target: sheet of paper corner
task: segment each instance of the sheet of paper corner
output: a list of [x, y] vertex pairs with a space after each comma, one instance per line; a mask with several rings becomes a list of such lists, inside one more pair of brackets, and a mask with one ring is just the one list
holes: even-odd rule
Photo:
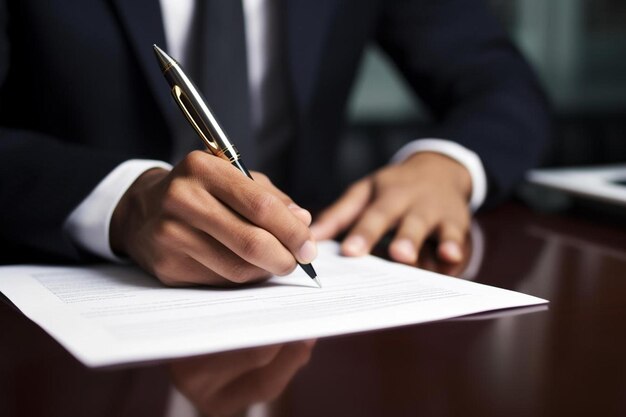
[[623, 181], [626, 177], [626, 164], [616, 164], [614, 165], [596, 166], [561, 168], [537, 169], [529, 172], [525, 178], [531, 183], [577, 195], [611, 203], [624, 205], [626, 202], [626, 187], [615, 183], [615, 181]]
[[546, 304], [546, 300], [519, 293], [449, 277], [390, 262], [370, 256], [362, 258], [346, 258], [338, 255], [338, 245], [333, 242], [322, 242], [315, 265], [323, 284], [321, 290], [299, 269], [287, 277], [275, 277], [266, 284], [238, 289], [186, 288], [167, 288], [134, 267], [111, 265], [92, 267], [0, 266], [0, 289], [17, 307], [87, 366], [98, 367], [155, 361], [286, 342], [382, 329], [440, 320], [497, 310]]

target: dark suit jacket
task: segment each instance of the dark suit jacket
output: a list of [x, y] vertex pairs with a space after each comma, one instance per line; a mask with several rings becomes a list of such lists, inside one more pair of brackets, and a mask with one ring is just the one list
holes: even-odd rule
[[[114, 166], [130, 158], [169, 158], [171, 132], [180, 117], [152, 55], [151, 44], [166, 45], [158, 0], [0, 0], [0, 239], [3, 245], [2, 258], [6, 263], [26, 260], [81, 260], [81, 255], [62, 232], [61, 226], [69, 214]], [[295, 199], [304, 205], [327, 203], [336, 191], [330, 189], [336, 170], [327, 157], [333, 154], [344, 120], [344, 107], [365, 47], [374, 41], [387, 53], [431, 111], [437, 124], [436, 136], [454, 140], [480, 154], [489, 176], [491, 197], [500, 195], [511, 187], [537, 159], [548, 130], [546, 107], [534, 76], [481, 0], [285, 0], [283, 5], [286, 58], [297, 127], [297, 138], [288, 170]], [[239, 141], [237, 120], [221, 120], [227, 131]]]

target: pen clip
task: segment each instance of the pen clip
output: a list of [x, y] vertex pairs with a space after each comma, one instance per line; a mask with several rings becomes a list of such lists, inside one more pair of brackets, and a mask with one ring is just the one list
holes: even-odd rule
[[195, 111], [193, 105], [184, 92], [179, 86], [175, 85], [172, 89], [171, 92], [176, 102], [189, 122], [196, 131], [207, 147], [214, 155], [221, 156], [223, 152], [216, 141], [211, 138], [207, 137], [206, 133], [201, 128], [198, 123], [197, 119], [193, 117], [188, 107], [189, 105]]

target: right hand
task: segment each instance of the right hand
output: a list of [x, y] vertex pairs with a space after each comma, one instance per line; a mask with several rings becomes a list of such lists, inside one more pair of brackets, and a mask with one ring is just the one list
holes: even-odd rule
[[227, 162], [204, 151], [194, 151], [169, 172], [162, 169], [149, 170], [140, 176], [126, 192], [115, 209], [111, 222], [110, 239], [112, 248], [116, 253], [128, 256], [143, 268], [168, 285], [202, 284], [219, 285], [254, 282], [275, 275], [287, 275], [297, 266], [296, 261], [309, 264], [317, 254], [315, 242], [308, 227], [311, 221], [310, 213], [296, 205], [291, 199], [275, 187], [264, 174], [252, 173], [255, 181], [251, 180]]
[[312, 340], [221, 353], [180, 360], [169, 364], [170, 373], [174, 384], [180, 392], [186, 396], [197, 409], [205, 415], [231, 415], [255, 403], [271, 401], [280, 395], [300, 368], [307, 364], [316, 341]]

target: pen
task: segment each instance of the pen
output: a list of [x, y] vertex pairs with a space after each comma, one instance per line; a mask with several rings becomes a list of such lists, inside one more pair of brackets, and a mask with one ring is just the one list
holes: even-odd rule
[[[187, 119], [211, 153], [216, 156], [226, 160], [251, 179], [253, 179], [243, 162], [237, 148], [232, 144], [214, 116], [203, 97], [194, 84], [184, 72], [179, 63], [172, 58], [156, 45], [152, 45], [162, 72], [170, 87], [173, 98]], [[321, 284], [312, 265], [298, 263], [311, 279], [321, 288]]]

